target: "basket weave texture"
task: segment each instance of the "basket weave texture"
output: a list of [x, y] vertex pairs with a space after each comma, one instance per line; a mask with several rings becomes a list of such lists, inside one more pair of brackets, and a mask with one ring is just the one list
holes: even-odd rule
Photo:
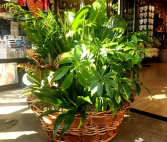
[[[59, 114], [57, 113], [52, 114], [42, 118], [40, 120], [42, 124], [43, 129], [46, 131], [47, 135], [50, 140], [54, 140], [56, 142], [107, 142], [111, 140], [117, 133], [119, 128], [119, 126], [123, 119], [124, 115], [126, 111], [130, 106], [130, 103], [128, 103], [123, 106], [123, 112], [121, 112], [118, 110], [117, 114], [114, 116], [112, 115], [112, 111], [96, 112], [88, 112], [86, 113], [87, 115], [86, 119], [83, 125], [78, 129], [79, 123], [80, 125], [80, 120], [81, 118], [79, 114], [75, 116], [74, 122], [72, 124], [65, 134], [60, 138], [59, 137], [60, 132], [62, 127], [61, 126], [55, 139], [53, 139], [53, 131], [54, 123], [56, 119]], [[27, 102], [29, 106], [37, 117], [45, 111], [43, 111], [41, 110], [33, 104], [33, 95], [29, 95], [27, 99]]]

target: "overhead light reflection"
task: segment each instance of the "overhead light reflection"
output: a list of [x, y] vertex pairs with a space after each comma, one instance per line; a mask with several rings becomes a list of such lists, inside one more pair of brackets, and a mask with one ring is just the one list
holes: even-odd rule
[[[166, 99], [167, 98], [166, 94], [156, 94], [158, 95], [153, 95], [152, 98], [155, 99]], [[149, 96], [148, 98], [150, 98]]]

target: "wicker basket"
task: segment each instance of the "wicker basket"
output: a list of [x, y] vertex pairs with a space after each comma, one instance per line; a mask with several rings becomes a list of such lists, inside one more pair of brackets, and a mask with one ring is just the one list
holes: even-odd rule
[[[71, 126], [64, 135], [60, 138], [59, 137], [60, 132], [62, 127], [61, 126], [56, 137], [56, 139], [53, 139], [53, 129], [54, 123], [58, 115], [58, 113], [55, 113], [51, 115], [49, 115], [40, 119], [42, 124], [43, 129], [46, 131], [47, 135], [50, 140], [54, 140], [56, 142], [107, 142], [111, 140], [117, 133], [119, 128], [119, 126], [123, 119], [124, 115], [126, 111], [130, 106], [130, 103], [128, 103], [123, 106], [123, 112], [118, 111], [116, 115], [114, 116], [112, 115], [112, 111], [96, 112], [88, 112], [87, 115], [86, 119], [83, 125], [78, 130], [78, 128], [80, 121], [81, 118], [79, 114], [75, 117], [74, 121]], [[36, 107], [32, 102], [33, 98], [31, 94], [30, 96], [28, 96], [27, 100], [29, 107], [33, 110], [35, 115], [38, 116], [42, 113], [43, 113], [43, 111]]]

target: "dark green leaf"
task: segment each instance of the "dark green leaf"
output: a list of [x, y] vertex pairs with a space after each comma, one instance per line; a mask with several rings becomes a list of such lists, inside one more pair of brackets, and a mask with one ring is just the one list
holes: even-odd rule
[[130, 97], [131, 93], [129, 87], [122, 83], [122, 86], [126, 95], [129, 97]]
[[42, 113], [42, 114], [37, 117], [37, 119], [39, 119], [50, 114], [55, 113], [60, 111], [57, 110], [49, 110]]
[[80, 128], [83, 124], [86, 118], [86, 114], [83, 110], [82, 112], [78, 112], [81, 114], [81, 118], [79, 127], [77, 128]]
[[146, 90], [149, 94], [152, 99], [152, 94], [150, 90], [145, 86], [141, 83], [140, 83]]
[[68, 71], [69, 71], [70, 67], [71, 66], [65, 66], [60, 68], [54, 73], [53, 80], [54, 81], [61, 79]]
[[118, 88], [118, 84], [114, 81], [110, 79], [106, 78], [106, 80], [109, 84], [115, 88]]
[[61, 138], [64, 134], [69, 128], [73, 122], [75, 118], [76, 111], [70, 110], [66, 113], [64, 121], [60, 135]]
[[65, 90], [69, 87], [70, 87], [71, 84], [73, 80], [74, 74], [72, 71], [64, 80], [62, 84], [62, 88]]
[[59, 114], [57, 118], [56, 119], [53, 130], [53, 138], [55, 138], [58, 130], [66, 115], [67, 114]]
[[113, 96], [113, 91], [110, 85], [108, 84], [110, 83], [105, 82], [105, 88], [108, 95], [112, 98]]
[[105, 111], [107, 108], [107, 102], [105, 98], [103, 96], [102, 103], [102, 111]]
[[124, 77], [119, 80], [126, 83], [127, 83], [132, 86], [133, 84], [131, 80], [131, 79]]
[[118, 104], [114, 103], [114, 108], [113, 113], [114, 117], [117, 113], [117, 105]]
[[136, 91], [138, 95], [140, 94], [141, 90], [141, 88], [139, 84], [137, 82], [136, 84]]
[[127, 53], [125, 59], [127, 60], [131, 59], [133, 55], [131, 53]]
[[101, 70], [101, 75], [103, 75], [105, 73], [106, 69], [106, 65], [102, 67]]

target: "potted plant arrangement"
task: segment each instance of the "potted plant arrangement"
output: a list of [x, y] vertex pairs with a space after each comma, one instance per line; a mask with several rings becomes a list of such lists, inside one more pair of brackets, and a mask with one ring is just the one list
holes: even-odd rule
[[[64, 15], [53, 15], [50, 11], [46, 14], [38, 10], [39, 18], [33, 20], [31, 15], [27, 14], [26, 16], [31, 18], [20, 25], [27, 36], [27, 41], [35, 46], [37, 48], [33, 52], [27, 51], [36, 63], [30, 64], [25, 63], [17, 66], [26, 68], [27, 88], [21, 93], [29, 95], [28, 102], [35, 115], [41, 120], [44, 129], [47, 133], [49, 138], [55, 141], [79, 142], [110, 141], [116, 134], [119, 128], [119, 126], [128, 107], [130, 107], [130, 103], [134, 101], [134, 97], [139, 95], [142, 86], [151, 94], [147, 87], [143, 86], [142, 82], [139, 81], [139, 75], [136, 68], [141, 67], [142, 55], [143, 52], [148, 53], [146, 49], [140, 48], [148, 42], [149, 37], [141, 32], [127, 36], [124, 32], [127, 27], [127, 24], [121, 16], [117, 15], [108, 18], [107, 13], [106, 0], [96, 0], [91, 7], [89, 6], [85, 6], [76, 13], [69, 11], [64, 12]], [[20, 7], [10, 3], [9, 3], [4, 6], [14, 8], [17, 10], [15, 14], [21, 10]], [[41, 108], [42, 104], [45, 106]]]

